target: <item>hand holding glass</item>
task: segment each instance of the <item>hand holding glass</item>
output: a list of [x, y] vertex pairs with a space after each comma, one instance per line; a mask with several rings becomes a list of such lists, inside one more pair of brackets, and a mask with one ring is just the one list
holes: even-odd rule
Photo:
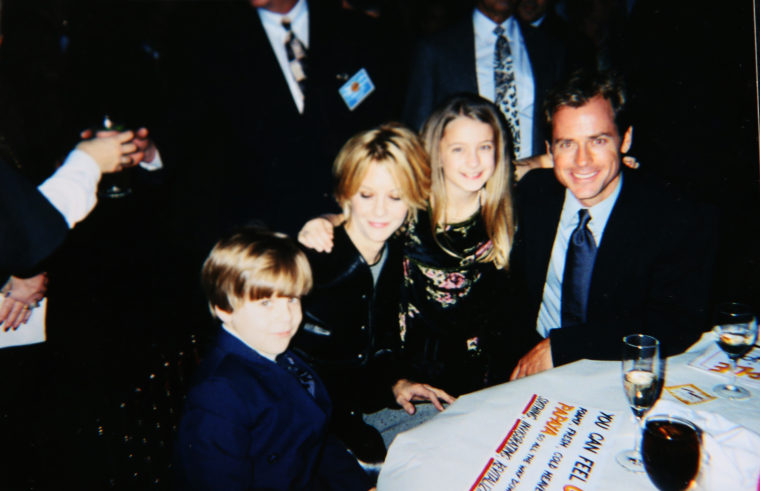
[[[102, 198], [122, 198], [132, 194], [131, 181], [131, 172], [125, 168], [118, 172], [103, 174], [98, 189], [98, 196]], [[102, 135], [106, 135], [120, 131], [123, 131], [123, 126], [113, 123], [107, 115], [103, 119], [102, 127], [97, 134]]]
[[[664, 363], [660, 356], [659, 341], [651, 336], [640, 334], [634, 334], [623, 338], [622, 370], [624, 391], [640, 429], [643, 417], [659, 398], [664, 378]], [[635, 448], [620, 453], [617, 457], [618, 463], [627, 469], [636, 472], [644, 472], [644, 467], [641, 459], [640, 444], [640, 432], [636, 431]]]

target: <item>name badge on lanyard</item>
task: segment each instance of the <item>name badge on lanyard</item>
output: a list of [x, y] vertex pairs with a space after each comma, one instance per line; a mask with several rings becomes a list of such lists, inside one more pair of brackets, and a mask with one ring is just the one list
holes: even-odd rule
[[352, 111], [361, 103], [374, 91], [375, 87], [366, 70], [362, 68], [355, 74], [343, 85], [339, 89], [339, 93], [350, 111]]

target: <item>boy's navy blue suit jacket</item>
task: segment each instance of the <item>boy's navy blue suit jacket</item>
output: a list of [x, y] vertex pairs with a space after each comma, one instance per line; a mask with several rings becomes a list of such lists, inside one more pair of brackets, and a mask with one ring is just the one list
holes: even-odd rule
[[188, 395], [179, 429], [175, 452], [178, 488], [183, 489], [213, 489], [226, 490], [249, 489], [284, 490], [358, 489], [367, 490], [370, 486], [364, 473], [340, 441], [328, 435], [327, 426], [332, 405], [323, 384], [305, 362], [287, 350], [299, 367], [311, 373], [315, 380], [315, 396], [310, 395], [294, 376], [278, 364], [263, 357], [221, 328], [215, 345], [201, 364], [196, 381]]

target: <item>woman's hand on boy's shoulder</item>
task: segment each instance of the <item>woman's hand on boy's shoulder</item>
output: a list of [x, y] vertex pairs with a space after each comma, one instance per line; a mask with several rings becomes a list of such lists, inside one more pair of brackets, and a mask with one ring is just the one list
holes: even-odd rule
[[305, 224], [299, 232], [297, 237], [299, 242], [306, 247], [321, 252], [331, 252], [333, 245], [333, 217], [338, 217], [341, 215], [327, 215], [322, 217], [318, 217], [310, 220]]
[[397, 403], [410, 415], [414, 414], [416, 410], [413, 401], [429, 401], [440, 411], [444, 410], [443, 403], [449, 404], [454, 402], [455, 398], [441, 389], [426, 384], [414, 382], [407, 379], [400, 379], [394, 384], [392, 389], [394, 397]]

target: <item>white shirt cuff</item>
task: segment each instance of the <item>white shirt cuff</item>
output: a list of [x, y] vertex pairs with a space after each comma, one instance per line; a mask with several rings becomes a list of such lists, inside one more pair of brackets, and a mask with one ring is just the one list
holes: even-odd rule
[[63, 216], [70, 228], [85, 218], [95, 206], [97, 202], [96, 190], [100, 177], [100, 169], [90, 155], [83, 151], [76, 149], [69, 153], [62, 166], [57, 169], [55, 173], [37, 188], [46, 198]]
[[148, 171], [154, 171], [159, 170], [163, 168], [163, 163], [159, 152], [156, 148], [155, 156], [153, 160], [149, 162], [145, 161], [140, 162], [139, 166]]

